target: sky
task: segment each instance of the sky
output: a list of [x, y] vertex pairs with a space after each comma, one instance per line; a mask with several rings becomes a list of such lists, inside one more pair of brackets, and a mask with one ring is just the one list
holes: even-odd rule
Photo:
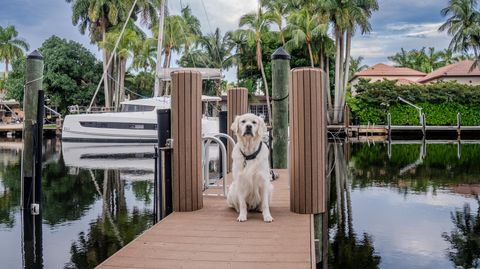
[[[352, 42], [352, 57], [364, 56], [364, 64], [371, 65], [382, 62], [389, 64], [388, 57], [403, 49], [418, 49], [424, 47], [434, 47], [439, 50], [448, 47], [450, 37], [445, 33], [440, 33], [437, 29], [445, 20], [439, 11], [447, 5], [448, 0], [378, 0], [380, 8], [371, 18], [372, 31], [364, 36], [358, 30]], [[64, 0], [0, 0], [1, 4], [0, 13], [0, 26], [14, 25], [19, 32], [19, 36], [25, 39], [30, 45], [30, 51], [39, 48], [48, 37], [54, 35], [79, 42], [100, 58], [100, 54], [97, 47], [91, 44], [88, 35], [81, 35], [77, 26], [72, 25], [71, 14], [71, 5]], [[200, 19], [203, 33], [213, 32], [217, 26], [224, 32], [236, 29], [241, 15], [255, 10], [257, 6], [257, 0], [169, 0], [169, 7], [171, 14], [179, 13], [182, 6], [189, 5], [193, 13]], [[226, 79], [234, 81], [235, 72], [231, 69], [226, 75]], [[0, 71], [4, 71], [4, 65], [0, 63]]]

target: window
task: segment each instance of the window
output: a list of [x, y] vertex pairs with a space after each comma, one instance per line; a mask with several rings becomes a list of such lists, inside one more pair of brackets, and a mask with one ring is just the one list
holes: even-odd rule
[[260, 104], [258, 105], [250, 105], [250, 113], [251, 113], [263, 118], [265, 122], [269, 122], [268, 116], [268, 112], [267, 105], [265, 104]]
[[125, 104], [123, 105], [122, 106], [122, 112], [138, 112], [153, 111], [155, 107], [155, 106], [137, 105], [129, 104]]
[[146, 130], [156, 130], [157, 128], [157, 124], [145, 123], [138, 123], [106, 122], [80, 122], [81, 127], [92, 128], [98, 128], [119, 129], [127, 129]]

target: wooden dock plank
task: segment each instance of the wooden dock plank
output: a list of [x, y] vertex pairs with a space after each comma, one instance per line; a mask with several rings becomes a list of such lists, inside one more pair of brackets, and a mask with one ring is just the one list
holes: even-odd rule
[[248, 221], [243, 223], [236, 222], [237, 213], [232, 209], [228, 208], [225, 199], [221, 197], [204, 196], [204, 209], [192, 212], [175, 212], [145, 232], [136, 239], [120, 250], [97, 267], [102, 269], [141, 268], [285, 268], [311, 268], [314, 263], [312, 238], [313, 230], [311, 223], [311, 215], [290, 213], [290, 200], [287, 170], [277, 170], [281, 176], [274, 183], [274, 191], [271, 208], [272, 215], [276, 220], [272, 223], [264, 223], [261, 213], [249, 212]]

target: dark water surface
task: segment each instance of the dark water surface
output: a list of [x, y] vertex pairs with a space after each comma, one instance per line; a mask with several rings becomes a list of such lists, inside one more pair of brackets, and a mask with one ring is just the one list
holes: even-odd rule
[[480, 215], [477, 195], [480, 191], [480, 144], [420, 145], [392, 145], [389, 151], [388, 145], [379, 144], [375, 145], [362, 144], [346, 145], [330, 145], [330, 163], [332, 170], [330, 185], [328, 228], [329, 232], [328, 263], [330, 268], [429, 268], [433, 269], [452, 268], [480, 268]]
[[[0, 268], [10, 269], [19, 268], [36, 268], [32, 264], [41, 265], [45, 268], [93, 268], [152, 225], [153, 161], [148, 155], [153, 151], [153, 146], [139, 150], [144, 152], [131, 156], [117, 149], [95, 145], [91, 147], [79, 144], [70, 146], [62, 151], [60, 141], [48, 140], [44, 143], [42, 232], [41, 249], [36, 248], [35, 256], [30, 255], [29, 242], [22, 241], [22, 211], [20, 207], [21, 185], [20, 181], [21, 141], [0, 141]], [[128, 147], [128, 151], [136, 152]], [[110, 158], [104, 154], [110, 154]]]
[[[328, 210], [327, 224], [329, 237], [324, 243], [328, 250], [324, 254], [329, 268], [343, 269], [358, 268], [480, 268], [480, 224], [479, 203], [475, 195], [480, 192], [480, 144], [423, 145], [417, 144], [393, 145], [389, 148], [388, 144], [349, 144], [331, 143], [329, 147], [329, 179], [327, 200]], [[153, 150], [151, 145], [112, 146], [97, 144], [63, 144], [55, 140], [44, 141], [43, 200], [41, 249], [36, 249], [36, 256], [28, 255], [31, 246], [22, 235], [23, 214], [20, 208], [20, 175], [21, 141], [0, 141], [0, 268], [30, 268], [33, 259], [46, 268], [93, 268], [153, 224], [153, 162], [151, 158]]]

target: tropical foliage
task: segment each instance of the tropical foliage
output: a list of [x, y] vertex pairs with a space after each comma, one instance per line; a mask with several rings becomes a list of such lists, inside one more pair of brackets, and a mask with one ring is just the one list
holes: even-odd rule
[[392, 56], [388, 57], [389, 60], [395, 63], [396, 66], [401, 67], [406, 67], [426, 73], [429, 73], [441, 67], [460, 61], [471, 58], [471, 56], [465, 53], [461, 54], [454, 54], [453, 49], [447, 49], [440, 51], [436, 51], [434, 47], [429, 47], [428, 50], [424, 47], [421, 49], [414, 49], [407, 51], [402, 48], [401, 51]]
[[441, 14], [445, 17], [449, 16], [446, 22], [440, 26], [439, 31], [448, 31], [446, 32], [453, 37], [450, 43], [449, 48], [455, 52], [466, 53], [473, 52], [475, 59], [474, 67], [480, 65], [480, 13], [477, 4], [477, 0], [450, 0], [448, 6], [441, 10]]
[[358, 95], [348, 101], [351, 110], [360, 123], [369, 123], [379, 124], [386, 123], [387, 112], [392, 114], [392, 124], [401, 125], [419, 125], [419, 114], [414, 108], [404, 104], [399, 101], [397, 97], [401, 97], [410, 101], [423, 108], [426, 118], [427, 125], [457, 125], [457, 113], [461, 112], [461, 121], [462, 125], [480, 125], [480, 116], [478, 112], [480, 108], [480, 86], [475, 86], [465, 85], [454, 82], [442, 82], [424, 85], [395, 85], [396, 81], [392, 81], [386, 80], [372, 83], [362, 78], [356, 87]]
[[[67, 112], [67, 106], [75, 104], [80, 105], [87, 105], [95, 90], [96, 83], [100, 80], [101, 72], [101, 64], [96, 60], [95, 56], [80, 44], [76, 42], [53, 36], [44, 42], [39, 50], [44, 57], [44, 83], [43, 87], [46, 94], [46, 99], [50, 99], [50, 105], [58, 107], [59, 111], [64, 114]], [[22, 103], [25, 78], [25, 58], [20, 58], [13, 62], [13, 71], [6, 83], [7, 97], [15, 99]]]
[[24, 55], [24, 51], [28, 51], [29, 47], [28, 43], [23, 39], [18, 37], [18, 33], [14, 26], [10, 26], [4, 27], [0, 26], [0, 62], [4, 62], [5, 66], [4, 79], [8, 76], [9, 70], [9, 66], [14, 59], [20, 58]]

